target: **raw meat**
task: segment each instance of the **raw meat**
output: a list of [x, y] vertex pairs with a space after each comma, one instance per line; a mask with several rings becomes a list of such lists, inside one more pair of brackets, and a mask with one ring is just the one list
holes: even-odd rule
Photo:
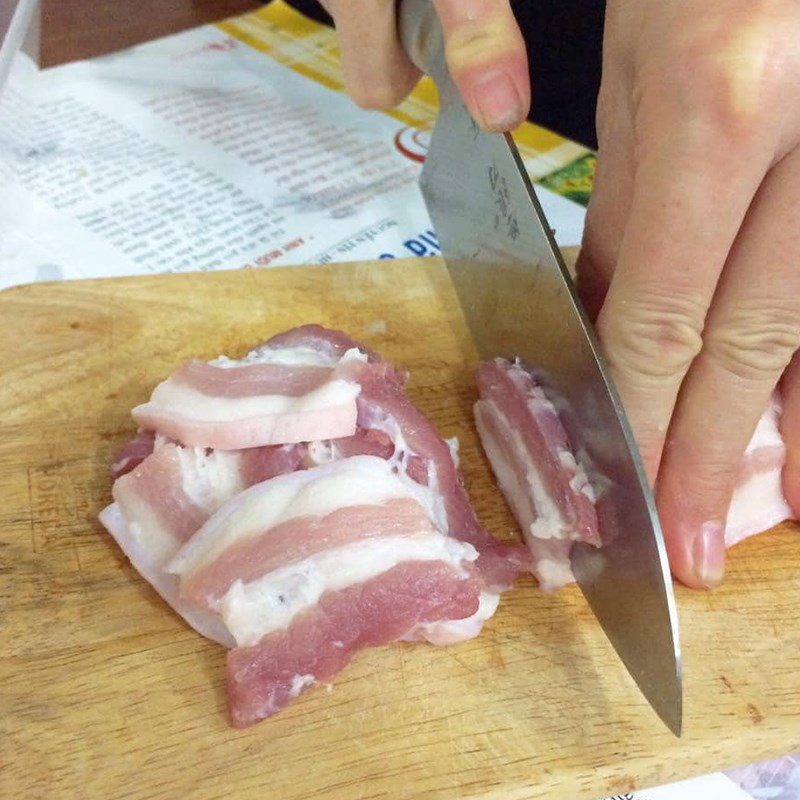
[[254, 644], [275, 625], [287, 624], [295, 614], [316, 603], [324, 592], [368, 579], [405, 560], [455, 559], [454, 563], [477, 560], [477, 552], [471, 545], [449, 536], [436, 527], [433, 492], [394, 472], [391, 463], [373, 456], [356, 456], [265, 481], [239, 494], [212, 516], [173, 559], [166, 569], [181, 576], [181, 596], [204, 608], [221, 614], [240, 645]]
[[784, 520], [795, 518], [784, 496], [782, 486], [782, 471], [786, 456], [786, 447], [778, 427], [782, 409], [780, 396], [777, 391], [771, 399], [767, 409], [758, 424], [746, 451], [728, 514], [725, 535], [726, 546], [730, 547], [748, 537], [766, 530]]
[[237, 648], [229, 652], [227, 663], [228, 695], [233, 725], [241, 727], [255, 723], [281, 709], [305, 688], [315, 682], [328, 683], [348, 662], [353, 653], [365, 647], [382, 645], [403, 637], [404, 632], [434, 620], [470, 614], [478, 605], [480, 587], [475, 578], [462, 578], [449, 566], [439, 561], [422, 562], [410, 561], [401, 564], [368, 581], [323, 595], [318, 604], [298, 617], [289, 628], [271, 633], [254, 646]]
[[186, 448], [169, 443], [159, 447], [129, 472], [118, 478], [113, 487], [114, 502], [101, 513], [100, 520], [138, 571], [183, 618], [200, 633], [227, 646], [232, 646], [233, 639], [219, 618], [180, 598], [177, 578], [165, 572], [164, 567], [180, 548], [208, 519], [214, 511], [245, 488], [279, 474], [297, 469], [304, 463], [304, 450], [298, 446], [258, 448], [234, 453], [207, 451], [196, 448]]
[[[362, 647], [402, 639], [444, 645], [475, 637], [497, 608], [500, 593], [531, 560], [524, 546], [500, 544], [482, 528], [470, 504], [458, 467], [457, 442], [446, 442], [404, 394], [405, 374], [343, 333], [305, 325], [271, 339], [240, 360], [190, 361], [154, 391], [150, 402], [133, 410], [141, 431], [115, 458], [114, 502], [100, 517], [142, 575], [199, 631], [229, 647], [229, 691], [234, 725], [249, 724], [273, 713], [315, 681], [328, 681]], [[339, 401], [346, 395], [351, 406], [346, 431]]]
[[[452, 641], [476, 635], [486, 615], [480, 600], [493, 612], [497, 595], [488, 591], [471, 564], [479, 557], [475, 548], [437, 528], [434, 492], [395, 471], [390, 461], [373, 456], [356, 456], [263, 482], [242, 493], [220, 509], [178, 553], [166, 569], [181, 576], [181, 597], [208, 611], [219, 613], [239, 646], [229, 655], [232, 709], [234, 724], [248, 724], [272, 713], [315, 680], [329, 680], [357, 648], [402, 638], [423, 638], [431, 631], [435, 641]], [[477, 618], [459, 628], [437, 629], [437, 624]], [[242, 660], [260, 666], [242, 671]], [[417, 597], [420, 582], [426, 586], [426, 596]]]
[[218, 453], [207, 456], [201, 451], [186, 450], [170, 444], [157, 450], [130, 472], [117, 479], [113, 488], [114, 503], [101, 513], [100, 519], [137, 570], [188, 623], [202, 634], [227, 646], [231, 645], [232, 639], [217, 616], [210, 614], [179, 598], [177, 579], [163, 571], [165, 564], [222, 503], [241, 489], [237, 457]]
[[477, 428], [483, 445], [499, 484], [520, 526], [533, 558], [533, 571], [543, 589], [551, 589], [572, 580], [568, 554], [574, 541], [584, 541], [597, 546], [600, 542], [592, 489], [585, 474], [576, 461], [555, 408], [529, 373], [517, 364], [504, 359], [496, 359], [479, 366], [477, 377], [480, 398], [474, 409]]
[[357, 349], [346, 352], [337, 359], [306, 348], [261, 348], [238, 362], [223, 357], [208, 363], [196, 360], [188, 361], [153, 391], [150, 401], [133, 409], [133, 416], [143, 429], [151, 430], [187, 445], [229, 450], [351, 436], [356, 428], [358, 384], [350, 375], [354, 362], [366, 359]]
[[[569, 558], [572, 541], [586, 541], [598, 547], [600, 543], [592, 489], [583, 471], [577, 463], [555, 409], [529, 372], [519, 364], [502, 358], [480, 365], [477, 376], [479, 399], [474, 408], [479, 435], [499, 485], [522, 530], [533, 557], [535, 575], [544, 589], [553, 589], [573, 581]], [[780, 395], [776, 392], [758, 424], [744, 457], [739, 478], [728, 514], [725, 537], [728, 547], [783, 520], [794, 517], [783, 495], [781, 477], [786, 451], [778, 426], [781, 410]]]
[[263, 352], [263, 350], [303, 350], [311, 353], [315, 353], [317, 357], [333, 361], [340, 359], [350, 350], [356, 349], [364, 353], [370, 363], [380, 363], [392, 366], [381, 355], [359, 343], [343, 332], [314, 324], [306, 324], [273, 336], [258, 348], [255, 352]]
[[111, 475], [115, 479], [131, 471], [146, 459], [153, 451], [155, 447], [155, 435], [154, 431], [140, 430], [135, 438], [126, 443], [114, 456], [111, 467]]
[[474, 545], [480, 554], [477, 566], [488, 585], [501, 591], [510, 587], [519, 571], [529, 565], [530, 559], [524, 548], [499, 542], [486, 531], [480, 523], [471, 504], [451, 448], [428, 419], [409, 401], [403, 389], [408, 374], [398, 371], [389, 363], [340, 332], [327, 330], [319, 326], [304, 326], [269, 340], [265, 347], [300, 347], [312, 349], [331, 357], [355, 348], [367, 353], [370, 369], [361, 369], [356, 376], [361, 388], [358, 398], [358, 429], [354, 436], [331, 442], [334, 459], [359, 454], [370, 454], [392, 459], [416, 482], [431, 487], [437, 497], [439, 524], [453, 535]]

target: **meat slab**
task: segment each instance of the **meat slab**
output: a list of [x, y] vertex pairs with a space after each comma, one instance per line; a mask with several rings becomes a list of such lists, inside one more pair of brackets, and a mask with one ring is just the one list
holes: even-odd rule
[[[520, 527], [533, 557], [533, 571], [544, 590], [553, 589], [574, 581], [568, 556], [573, 542], [580, 541], [599, 546], [601, 542], [594, 506], [594, 493], [585, 473], [577, 461], [556, 410], [530, 371], [517, 362], [497, 359], [481, 364], [477, 372], [479, 398], [474, 407], [477, 429], [498, 483]], [[776, 392], [760, 421], [745, 454], [728, 516], [725, 538], [728, 547], [793, 516], [781, 489], [781, 472], [787, 453], [779, 431], [780, 397]]]
[[133, 409], [133, 417], [141, 427], [189, 445], [231, 450], [260, 446], [301, 442], [352, 435], [356, 429], [358, 383], [348, 374], [352, 362], [366, 357], [354, 349], [337, 358], [301, 348], [275, 350], [263, 347], [238, 362], [223, 357], [209, 363], [191, 359], [155, 388], [149, 401]]
[[[384, 643], [420, 632], [423, 639], [428, 625], [467, 620], [480, 612], [480, 597], [486, 586], [472, 566], [478, 555], [474, 547], [436, 528], [432, 491], [395, 471], [390, 462], [375, 456], [355, 456], [257, 484], [222, 507], [181, 549], [166, 569], [180, 576], [181, 596], [205, 610], [218, 613], [239, 646], [229, 654], [230, 701], [234, 724], [248, 724], [276, 711], [296, 693], [318, 680], [329, 681], [355, 651], [369, 644]], [[468, 623], [463, 638], [474, 635]]]
[[406, 374], [343, 333], [309, 325], [273, 337], [240, 360], [188, 361], [155, 389], [149, 402], [132, 411], [140, 433], [114, 457], [114, 500], [100, 518], [142, 576], [199, 632], [229, 647], [228, 674], [231, 719], [236, 726], [250, 724], [274, 713], [314, 682], [329, 682], [359, 649], [402, 639], [444, 645], [474, 637], [497, 608], [500, 594], [531, 561], [524, 546], [499, 543], [482, 527], [470, 503], [457, 462], [457, 446], [447, 442], [405, 395]]

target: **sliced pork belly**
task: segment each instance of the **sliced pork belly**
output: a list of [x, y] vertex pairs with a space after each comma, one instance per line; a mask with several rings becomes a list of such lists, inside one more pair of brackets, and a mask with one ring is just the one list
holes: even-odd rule
[[527, 370], [516, 363], [503, 359], [495, 359], [480, 366], [477, 377], [480, 398], [474, 409], [478, 432], [498, 482], [519, 524], [533, 557], [535, 574], [543, 588], [550, 589], [570, 581], [569, 552], [573, 541], [584, 541], [597, 546], [600, 542], [592, 489], [585, 474], [576, 461], [555, 408]]
[[110, 470], [113, 478], [115, 479], [131, 471], [146, 459], [155, 449], [155, 435], [154, 431], [140, 430], [135, 437], [120, 448], [114, 456]]
[[181, 577], [181, 596], [204, 608], [221, 614], [240, 645], [252, 645], [276, 626], [288, 624], [293, 616], [316, 602], [324, 592], [368, 579], [405, 560], [447, 560], [457, 563], [477, 560], [476, 549], [436, 527], [435, 495], [428, 489], [395, 472], [390, 462], [373, 456], [356, 456], [267, 480], [239, 494], [217, 512], [178, 553], [167, 568]]
[[462, 476], [456, 464], [451, 448], [428, 419], [410, 402], [399, 383], [386, 375], [382, 381], [378, 371], [374, 369], [361, 381], [362, 391], [358, 402], [359, 412], [358, 423], [360, 431], [385, 433], [394, 444], [393, 458], [403, 464], [408, 475], [417, 482], [430, 488], [437, 497], [437, 512], [443, 524], [455, 536], [472, 544], [480, 554], [477, 567], [487, 584], [500, 591], [510, 587], [520, 569], [528, 563], [528, 556], [520, 546], [503, 544], [492, 537], [480, 523], [469, 499]]
[[276, 351], [291, 351], [302, 350], [309, 353], [314, 353], [319, 358], [332, 362], [339, 360], [349, 351], [353, 349], [359, 350], [367, 356], [367, 360], [371, 363], [378, 363], [389, 364], [381, 355], [359, 343], [343, 332], [326, 328], [315, 324], [307, 324], [289, 330], [272, 337], [253, 352], [260, 353], [265, 350]]
[[761, 532], [787, 519], [794, 519], [794, 515], [783, 494], [782, 481], [782, 471], [786, 456], [786, 447], [779, 430], [780, 415], [782, 410], [780, 397], [777, 391], [771, 399], [767, 409], [758, 424], [744, 456], [736, 487], [728, 514], [725, 535], [726, 546], [730, 547], [748, 537]]
[[348, 663], [353, 653], [365, 647], [383, 645], [402, 638], [407, 631], [436, 624], [437, 620], [470, 615], [478, 607], [480, 587], [475, 578], [465, 578], [443, 561], [406, 561], [367, 581], [322, 595], [318, 604], [298, 616], [289, 628], [273, 631], [253, 646], [237, 648], [229, 652], [227, 662], [228, 697], [233, 725], [239, 727], [250, 725], [280, 710], [304, 689], [316, 682], [327, 683]]
[[[518, 364], [500, 358], [480, 365], [477, 377], [480, 400], [475, 404], [475, 418], [481, 440], [499, 485], [522, 530], [533, 556], [535, 574], [543, 589], [553, 589], [573, 581], [569, 555], [573, 540], [600, 545], [592, 490], [584, 472], [577, 464], [555, 409], [531, 375]], [[758, 424], [744, 457], [739, 478], [728, 514], [725, 538], [728, 547], [793, 516], [782, 492], [781, 475], [786, 453], [779, 427], [781, 409], [780, 398], [776, 392]]]
[[137, 570], [176, 611], [199, 633], [227, 646], [231, 646], [232, 638], [216, 615], [209, 614], [180, 598], [177, 578], [164, 572], [164, 567], [180, 548], [222, 503], [242, 489], [237, 455], [218, 453], [207, 455], [203, 452], [168, 444], [155, 451], [138, 466], [115, 482], [113, 489], [114, 503], [101, 513], [100, 520]]
[[223, 357], [208, 363], [197, 360], [189, 360], [153, 391], [150, 401], [133, 409], [133, 418], [143, 427], [187, 445], [228, 450], [329, 439], [352, 435], [356, 431], [358, 383], [349, 376], [354, 362], [366, 361], [366, 356], [354, 349], [335, 358], [306, 347], [276, 349], [263, 348], [236, 362]]
[[[475, 548], [437, 528], [434, 493], [395, 470], [391, 462], [375, 456], [356, 456], [268, 480], [243, 492], [224, 506], [185, 544], [167, 568], [181, 578], [181, 598], [221, 617], [239, 645], [230, 657], [232, 714], [235, 724], [248, 724], [275, 712], [314, 680], [329, 680], [359, 647], [405, 638], [416, 639], [430, 637], [436, 642], [455, 641], [474, 636], [496, 605], [498, 595], [489, 591], [472, 565], [479, 556]], [[415, 595], [424, 585], [426, 596]]]
[[[523, 546], [498, 543], [482, 528], [471, 506], [458, 468], [457, 442], [447, 442], [404, 394], [406, 374], [341, 332], [308, 325], [274, 337], [240, 360], [190, 361], [156, 389], [150, 403], [133, 412], [142, 430], [117, 459], [116, 469], [125, 473], [114, 485], [115, 502], [102, 518], [139, 570], [194, 627], [233, 648], [229, 658], [231, 708], [235, 724], [248, 724], [272, 713], [316, 680], [329, 681], [358, 648], [400, 639], [445, 645], [474, 637], [497, 608], [500, 594], [531, 559]], [[347, 387], [354, 414], [346, 432], [326, 407], [299, 440], [292, 414], [316, 392], [326, 392], [336, 383]], [[264, 399], [277, 404], [276, 421], [249, 415]], [[276, 444], [251, 447], [267, 433]]]
[[408, 373], [401, 372], [383, 358], [339, 331], [331, 331], [315, 324], [294, 329], [269, 340], [261, 347], [273, 349], [303, 347], [333, 358], [354, 349], [367, 355], [367, 364], [350, 364], [351, 373], [362, 389], [358, 397], [358, 428], [354, 436], [341, 438], [331, 443], [331, 458], [342, 458], [360, 454], [369, 454], [389, 459], [416, 482], [430, 488], [436, 497], [437, 521], [441, 527], [460, 539], [470, 542], [480, 553], [477, 566], [487, 584], [494, 589], [503, 590], [511, 587], [518, 572], [529, 564], [530, 558], [524, 547], [501, 543], [491, 536], [480, 523], [471, 504], [451, 446], [444, 440], [430, 421], [410, 401], [403, 390]]
[[233, 646], [233, 639], [219, 618], [180, 598], [178, 578], [165, 572], [164, 567], [180, 548], [208, 519], [218, 508], [248, 486], [308, 464], [305, 448], [301, 446], [267, 447], [232, 453], [181, 447], [169, 442], [159, 447], [129, 472], [117, 479], [112, 490], [114, 502], [101, 513], [100, 520], [138, 571], [179, 614], [198, 632], [226, 646]]

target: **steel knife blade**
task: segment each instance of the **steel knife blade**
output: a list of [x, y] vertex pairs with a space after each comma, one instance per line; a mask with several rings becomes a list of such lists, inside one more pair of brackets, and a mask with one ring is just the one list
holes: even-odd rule
[[628, 421], [602, 358], [593, 330], [585, 315], [512, 136], [486, 133], [473, 122], [447, 70], [441, 27], [429, 0], [403, 0], [399, 12], [399, 27], [404, 46], [417, 65], [430, 75], [438, 87], [440, 107], [420, 181], [423, 195], [453, 283], [481, 359], [516, 356], [540, 370], [572, 444], [595, 489], [602, 548], [576, 543], [570, 556], [576, 580], [613, 647], [653, 708], [676, 735], [680, 735], [682, 720], [682, 675], [676, 604], [663, 538], [652, 495]]

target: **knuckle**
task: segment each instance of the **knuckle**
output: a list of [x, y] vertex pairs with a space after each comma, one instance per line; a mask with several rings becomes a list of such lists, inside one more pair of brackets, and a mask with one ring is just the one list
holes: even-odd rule
[[693, 506], [699, 510], [703, 508], [709, 509], [703, 516], [712, 519], [715, 515], [712, 509], [723, 508], [730, 502], [730, 493], [740, 465], [739, 459], [732, 457], [726, 446], [717, 444], [721, 437], [714, 437], [715, 442], [701, 453], [694, 453], [692, 457], [693, 468], [690, 472], [690, 479], [681, 482], [681, 497], [688, 506]]
[[743, 137], [763, 133], [763, 122], [785, 98], [789, 75], [798, 74], [794, 64], [798, 59], [792, 48], [787, 47], [776, 23], [762, 3], [754, 2], [751, 7], [731, 17], [712, 15], [697, 26], [687, 26], [681, 38], [669, 52], [667, 63], [660, 63], [649, 76], [647, 90], [639, 95], [644, 98], [651, 89], [663, 96], [668, 95], [685, 118], [692, 118], [695, 128], [703, 130], [713, 129], [728, 140], [734, 142]]
[[663, 292], [650, 292], [647, 296], [619, 304], [617, 308], [604, 309], [598, 321], [599, 333], [612, 367], [653, 380], [678, 379], [683, 376], [702, 348], [702, 334], [706, 309], [702, 301], [689, 295], [670, 295]]
[[755, 123], [764, 95], [763, 58], [758, 54], [753, 54], [752, 59], [739, 54], [719, 53], [712, 56], [706, 56], [695, 59], [694, 70], [695, 77], [704, 91], [690, 95], [698, 102], [702, 96], [707, 96], [711, 102], [699, 102], [696, 107], [714, 121], [727, 128], [732, 125], [736, 126], [733, 131], [747, 131]]
[[780, 316], [774, 308], [767, 310], [739, 309], [723, 324], [708, 332], [705, 346], [708, 356], [730, 373], [745, 381], [756, 381], [764, 379], [775, 379], [784, 369], [800, 346], [800, 323], [789, 316]]
[[516, 31], [502, 19], [484, 21], [466, 22], [453, 29], [449, 34], [445, 46], [446, 61], [451, 71], [456, 73], [476, 65], [484, 64], [493, 58], [501, 56], [516, 49], [519, 37], [514, 35]]

